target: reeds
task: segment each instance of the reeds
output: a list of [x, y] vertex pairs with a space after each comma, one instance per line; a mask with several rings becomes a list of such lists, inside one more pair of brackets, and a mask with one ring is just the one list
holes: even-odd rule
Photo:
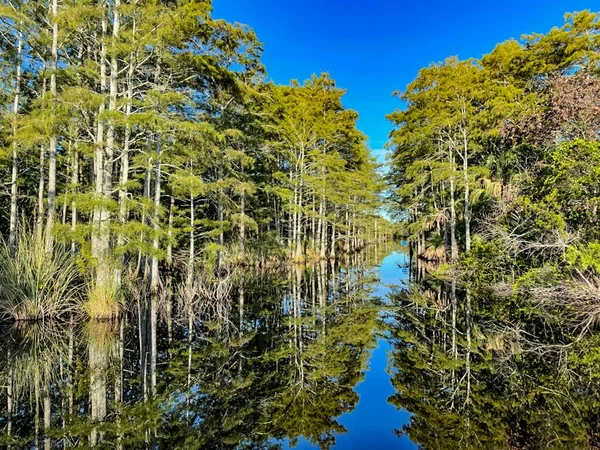
[[39, 320], [81, 313], [81, 297], [83, 284], [76, 258], [66, 247], [56, 245], [52, 252], [46, 252], [44, 248], [44, 239], [24, 231], [18, 238], [14, 249], [10, 249], [6, 242], [0, 240], [0, 318], [18, 320]]

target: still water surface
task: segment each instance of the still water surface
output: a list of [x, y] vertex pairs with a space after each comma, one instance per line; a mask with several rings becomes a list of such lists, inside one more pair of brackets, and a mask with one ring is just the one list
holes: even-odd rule
[[133, 296], [127, 316], [120, 321], [101, 323], [46, 323], [9, 325], [3, 329], [1, 423], [0, 445], [12, 448], [166, 448], [231, 449], [321, 448], [326, 449], [383, 448], [414, 448], [407, 438], [394, 435], [410, 416], [387, 401], [394, 392], [388, 371], [387, 353], [390, 349], [382, 313], [387, 309], [389, 285], [398, 285], [408, 274], [399, 266], [407, 261], [403, 249], [372, 248], [334, 264], [329, 262], [266, 273], [235, 275], [225, 287], [221, 298], [213, 298], [190, 310], [184, 300], [161, 298], [157, 306], [158, 323], [152, 324], [152, 302]]
[[155, 301], [132, 294], [125, 317], [116, 322], [6, 324], [0, 331], [0, 448], [21, 449], [97, 448], [102, 449], [414, 449], [600, 449], [600, 334], [592, 323], [583, 332], [575, 319], [582, 317], [564, 308], [547, 308], [523, 298], [493, 296], [486, 283], [442, 282], [430, 276], [422, 264], [412, 265], [410, 284], [406, 248], [371, 247], [341, 261], [255, 273], [247, 270], [218, 285], [209, 299], [191, 305], [176, 296]]
[[[388, 332], [378, 336], [377, 343], [368, 360], [364, 381], [359, 382], [355, 389], [359, 399], [355, 409], [342, 415], [338, 422], [345, 428], [346, 432], [337, 434], [334, 449], [366, 449], [370, 448], [387, 449], [409, 449], [418, 448], [405, 436], [398, 437], [393, 431], [408, 422], [410, 416], [406, 411], [398, 409], [389, 403], [388, 399], [394, 392], [388, 371], [388, 354], [391, 349], [388, 339]], [[388, 297], [394, 289], [403, 288], [408, 280], [408, 253], [398, 249], [388, 255], [376, 266], [369, 269], [374, 278], [372, 295], [382, 300], [385, 305], [389, 305], [390, 301]], [[312, 444], [301, 437], [297, 449], [319, 449], [318, 445]], [[387, 311], [384, 307], [381, 316]]]

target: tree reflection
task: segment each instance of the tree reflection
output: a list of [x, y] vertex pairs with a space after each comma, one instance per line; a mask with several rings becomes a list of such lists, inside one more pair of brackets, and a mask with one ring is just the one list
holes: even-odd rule
[[346, 431], [336, 418], [354, 409], [359, 399], [353, 388], [363, 378], [368, 357], [376, 341], [376, 331], [380, 327], [379, 306], [371, 300], [371, 281], [367, 268], [377, 263], [355, 255], [346, 267], [322, 262], [310, 267], [244, 275], [227, 291], [228, 299], [212, 299], [214, 307], [203, 309], [182, 300], [164, 309], [150, 298], [138, 297], [135, 309], [118, 321], [107, 322], [27, 324], [3, 331], [1, 370], [2, 381], [0, 446], [4, 448], [75, 448], [120, 449], [167, 448], [206, 449], [281, 448], [284, 439], [294, 444], [301, 435], [325, 450], [333, 445], [338, 434]]
[[474, 293], [464, 285], [459, 290], [453, 281], [444, 285], [427, 287], [423, 284], [393, 295], [395, 308], [390, 328], [393, 351], [391, 361], [394, 370], [392, 382], [396, 392], [388, 401], [412, 414], [410, 421], [396, 432], [405, 434], [422, 448], [443, 449], [516, 448], [528, 449], [547, 448], [598, 448], [599, 389], [598, 378], [598, 333], [581, 336], [564, 324], [560, 311], [542, 314], [522, 299], [501, 299]]

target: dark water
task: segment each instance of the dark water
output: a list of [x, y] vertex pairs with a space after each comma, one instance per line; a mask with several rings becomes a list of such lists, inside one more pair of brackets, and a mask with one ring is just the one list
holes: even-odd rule
[[131, 295], [128, 313], [116, 322], [6, 324], [0, 331], [0, 448], [202, 449], [600, 449], [600, 337], [590, 303], [584, 310], [512, 295], [502, 297], [492, 293], [490, 280], [441, 282], [430, 275], [434, 267], [412, 266], [410, 283], [406, 248], [373, 248], [338, 262], [259, 273], [241, 272], [215, 288], [209, 298], [191, 307], [176, 296], [155, 301]]
[[[154, 303], [145, 298], [131, 297], [128, 315], [121, 321], [101, 323], [43, 323], [6, 326], [2, 332], [0, 419], [0, 444], [6, 448], [164, 448], [231, 449], [320, 448], [352, 449], [367, 448], [415, 448], [408, 438], [394, 433], [410, 420], [407, 412], [388, 402], [395, 392], [391, 382], [388, 356], [392, 351], [389, 341], [389, 286], [407, 278], [407, 271], [399, 266], [408, 258], [402, 249], [371, 248], [335, 264], [323, 263], [308, 267], [262, 273], [236, 274], [219, 295], [194, 308], [191, 316], [185, 302], [164, 297]], [[153, 325], [154, 312], [158, 319]]]
[[584, 292], [578, 294], [552, 288], [542, 289], [535, 285], [531, 288], [518, 290], [498, 282], [502, 277], [464, 265], [461, 278], [442, 281], [432, 275], [436, 269], [417, 263], [412, 272], [415, 280], [408, 289], [391, 294], [390, 316], [386, 322], [389, 334], [390, 365], [394, 368], [391, 379], [395, 392], [387, 400], [398, 408], [410, 411], [411, 417], [396, 431], [408, 437], [422, 449], [600, 449], [600, 339], [597, 298], [586, 298]]

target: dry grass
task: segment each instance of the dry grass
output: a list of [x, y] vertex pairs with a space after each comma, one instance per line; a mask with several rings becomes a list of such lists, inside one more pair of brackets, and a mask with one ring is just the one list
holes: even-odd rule
[[121, 309], [121, 299], [115, 286], [106, 286], [102, 287], [98, 286], [94, 286], [88, 293], [88, 298], [83, 307], [86, 314], [93, 320], [105, 320], [112, 319], [119, 316]]
[[446, 250], [445, 246], [439, 247], [435, 247], [433, 244], [425, 249], [421, 256], [425, 259], [429, 261], [446, 261]]
[[119, 321], [104, 321], [92, 320], [88, 322], [85, 330], [87, 335], [87, 341], [89, 346], [93, 346], [94, 348], [111, 354], [115, 351], [118, 340]]

